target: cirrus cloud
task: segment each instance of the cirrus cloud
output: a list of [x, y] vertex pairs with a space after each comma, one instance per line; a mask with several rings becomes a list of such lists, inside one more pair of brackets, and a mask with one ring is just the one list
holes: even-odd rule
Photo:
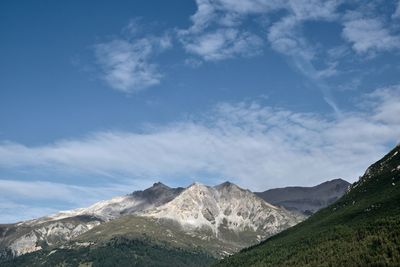
[[263, 106], [255, 103], [221, 104], [203, 119], [183, 121], [163, 126], [155, 126], [142, 132], [118, 132], [114, 131], [95, 133], [82, 139], [62, 140], [43, 146], [29, 147], [18, 143], [4, 142], [0, 145], [0, 166], [5, 169], [17, 170], [21, 168], [49, 172], [85, 176], [103, 176], [115, 182], [127, 177], [133, 181], [158, 177], [167, 182], [172, 180], [184, 183], [197, 179], [202, 180], [212, 177], [223, 179], [231, 179], [243, 186], [255, 189], [292, 185], [312, 185], [333, 178], [340, 177], [354, 181], [366, 167], [390, 149], [387, 144], [399, 142], [400, 124], [398, 117], [400, 98], [400, 86], [395, 86], [377, 90], [363, 98], [359, 111], [345, 112], [339, 117], [322, 116], [312, 113], [295, 112], [285, 109]]

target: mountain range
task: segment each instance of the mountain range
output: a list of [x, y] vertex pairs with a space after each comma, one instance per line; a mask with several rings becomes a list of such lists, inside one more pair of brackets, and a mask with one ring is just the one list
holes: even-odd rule
[[[25, 261], [51, 264], [58, 264], [61, 259], [68, 262], [73, 257], [68, 253], [72, 251], [89, 262], [96, 262], [96, 258], [90, 258], [92, 254], [116, 243], [132, 247], [132, 242], [142, 242], [141, 248], [150, 246], [152, 251], [157, 251], [157, 255], [162, 255], [161, 251], [176, 255], [176, 264], [188, 265], [183, 259], [190, 259], [198, 265], [206, 265], [215, 260], [232, 254], [243, 248], [253, 245], [302, 221], [307, 217], [301, 209], [293, 209], [293, 204], [296, 203], [295, 196], [299, 199], [298, 207], [303, 207], [308, 200], [295, 190], [291, 189], [287, 197], [275, 198], [275, 206], [264, 199], [279, 195], [270, 190], [262, 193], [256, 193], [243, 189], [232, 183], [226, 182], [216, 186], [211, 186], [195, 183], [185, 188], [171, 188], [159, 182], [148, 189], [102, 201], [88, 207], [62, 212], [33, 220], [0, 226], [0, 244], [2, 261], [12, 266], [18, 261], [20, 266]], [[324, 191], [336, 193], [327, 196], [330, 200], [344, 192], [343, 188], [346, 182], [341, 180], [334, 180], [312, 188], [296, 188], [300, 192], [307, 191], [314, 192], [311, 198], [319, 203], [314, 210], [328, 204]], [[157, 264], [156, 256], [149, 261], [158, 265], [163, 262]], [[191, 257], [181, 256], [182, 252], [187, 253]]]

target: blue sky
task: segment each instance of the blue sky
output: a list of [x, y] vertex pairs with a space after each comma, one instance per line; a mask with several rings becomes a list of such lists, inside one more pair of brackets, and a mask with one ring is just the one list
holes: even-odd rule
[[144, 188], [159, 180], [172, 186], [184, 186], [196, 181], [213, 185], [228, 179], [244, 187], [259, 191], [274, 187], [293, 185], [312, 185], [338, 177], [353, 181], [372, 163], [400, 141], [400, 1], [323, 1], [311, 0], [283, 1], [261, 0], [211, 0], [163, 1], [142, 1], [71, 1], [57, 2], [1, 1], [0, 6], [0, 188], [0, 222], [10, 222], [86, 205], [98, 200]]

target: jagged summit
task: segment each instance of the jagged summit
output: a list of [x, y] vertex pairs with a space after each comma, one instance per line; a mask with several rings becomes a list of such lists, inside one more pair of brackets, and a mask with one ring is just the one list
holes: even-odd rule
[[218, 185], [214, 186], [214, 188], [218, 188], [229, 187], [234, 186], [239, 187], [233, 183], [229, 181], [226, 181]]
[[170, 187], [166, 185], [159, 181], [160, 182], [155, 182], [151, 188], [170, 188]]
[[194, 183], [181, 192], [178, 196], [169, 202], [156, 208], [144, 211], [142, 215], [155, 218], [172, 220], [181, 224], [184, 228], [193, 230], [206, 228], [212, 231], [216, 236], [220, 236], [221, 233], [247, 231], [259, 232], [260, 237], [265, 237], [278, 232], [286, 228], [299, 222], [304, 217], [295, 215], [283, 209], [274, 206], [266, 202], [250, 191], [242, 189], [233, 183], [226, 182], [214, 187], [207, 186], [199, 183]]
[[229, 181], [226, 181], [216, 186], [227, 186], [236, 185], [234, 184], [233, 183]]
[[202, 183], [196, 181], [192, 183], [187, 187], [187, 189], [190, 188], [195, 187], [193, 188], [200, 187], [208, 187], [208, 186]]
[[244, 189], [233, 183], [229, 181], [227, 181], [213, 187], [215, 189], [220, 192], [225, 191], [246, 191], [250, 193], [251, 193], [251, 191]]
[[130, 195], [134, 195], [139, 193], [141, 192], [152, 191], [162, 189], [170, 189], [170, 187], [159, 181], [154, 183], [152, 183], [154, 184], [150, 187], [146, 189], [142, 190], [138, 190], [131, 193]]

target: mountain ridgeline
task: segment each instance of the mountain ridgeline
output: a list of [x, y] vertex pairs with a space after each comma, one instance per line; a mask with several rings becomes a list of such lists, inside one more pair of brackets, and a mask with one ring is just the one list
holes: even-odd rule
[[[161, 183], [157, 183], [145, 190], [99, 202], [89, 207], [66, 211], [33, 220], [7, 225], [0, 225], [0, 259], [2, 266], [53, 266], [61, 264], [67, 266], [89, 265], [96, 266], [114, 266], [116, 261], [125, 266], [206, 266], [222, 258], [237, 252], [241, 249], [255, 244], [304, 220], [306, 216], [286, 203], [293, 205], [296, 194], [288, 195], [289, 202], [282, 201], [273, 205], [263, 199], [262, 193], [255, 193], [228, 182], [213, 187], [195, 183], [186, 188], [171, 188]], [[323, 188], [327, 191], [337, 193], [337, 182], [328, 182]], [[322, 194], [314, 193], [314, 197], [321, 206], [327, 204]], [[304, 197], [300, 201], [299, 206], [303, 205]], [[306, 189], [312, 191], [321, 187]]]
[[289, 187], [272, 189], [262, 192], [257, 192], [256, 194], [267, 202], [277, 206], [282, 206], [289, 210], [297, 211], [306, 215], [310, 215], [323, 208], [333, 203], [345, 193], [350, 185], [351, 184], [342, 179], [333, 179], [335, 180], [328, 181], [313, 187]]
[[400, 146], [396, 146], [390, 153], [368, 168], [364, 175], [357, 182], [352, 185], [347, 193], [335, 203], [319, 211], [303, 222], [278, 234], [255, 246], [246, 249], [235, 255], [226, 258], [215, 266], [400, 266]]
[[174, 263], [175, 266], [202, 266], [254, 244], [304, 220], [305, 216], [268, 203], [250, 191], [241, 188], [231, 183], [227, 182], [213, 187], [195, 183], [186, 188], [171, 188], [161, 183], [157, 183], [145, 190], [99, 202], [87, 208], [66, 211], [34, 220], [0, 226], [0, 239], [1, 255], [3, 259], [2, 266], [53, 266], [59, 264], [74, 266], [81, 264], [105, 265], [104, 253], [108, 253], [110, 257], [120, 257], [120, 264], [130, 266], [134, 261], [137, 266], [150, 265], [162, 266], [164, 262], [164, 255], [173, 255], [168, 264]]
[[208, 266], [212, 265], [221, 266], [400, 266], [400, 148], [399, 145], [381, 160], [370, 166], [358, 182], [351, 185], [340, 179], [332, 180], [314, 187], [293, 187], [274, 189], [258, 193], [243, 189], [229, 181], [213, 187], [195, 183], [185, 188], [171, 188], [159, 182], [145, 190], [99, 202], [89, 207], [66, 211], [33, 220], [0, 226], [0, 266]]

